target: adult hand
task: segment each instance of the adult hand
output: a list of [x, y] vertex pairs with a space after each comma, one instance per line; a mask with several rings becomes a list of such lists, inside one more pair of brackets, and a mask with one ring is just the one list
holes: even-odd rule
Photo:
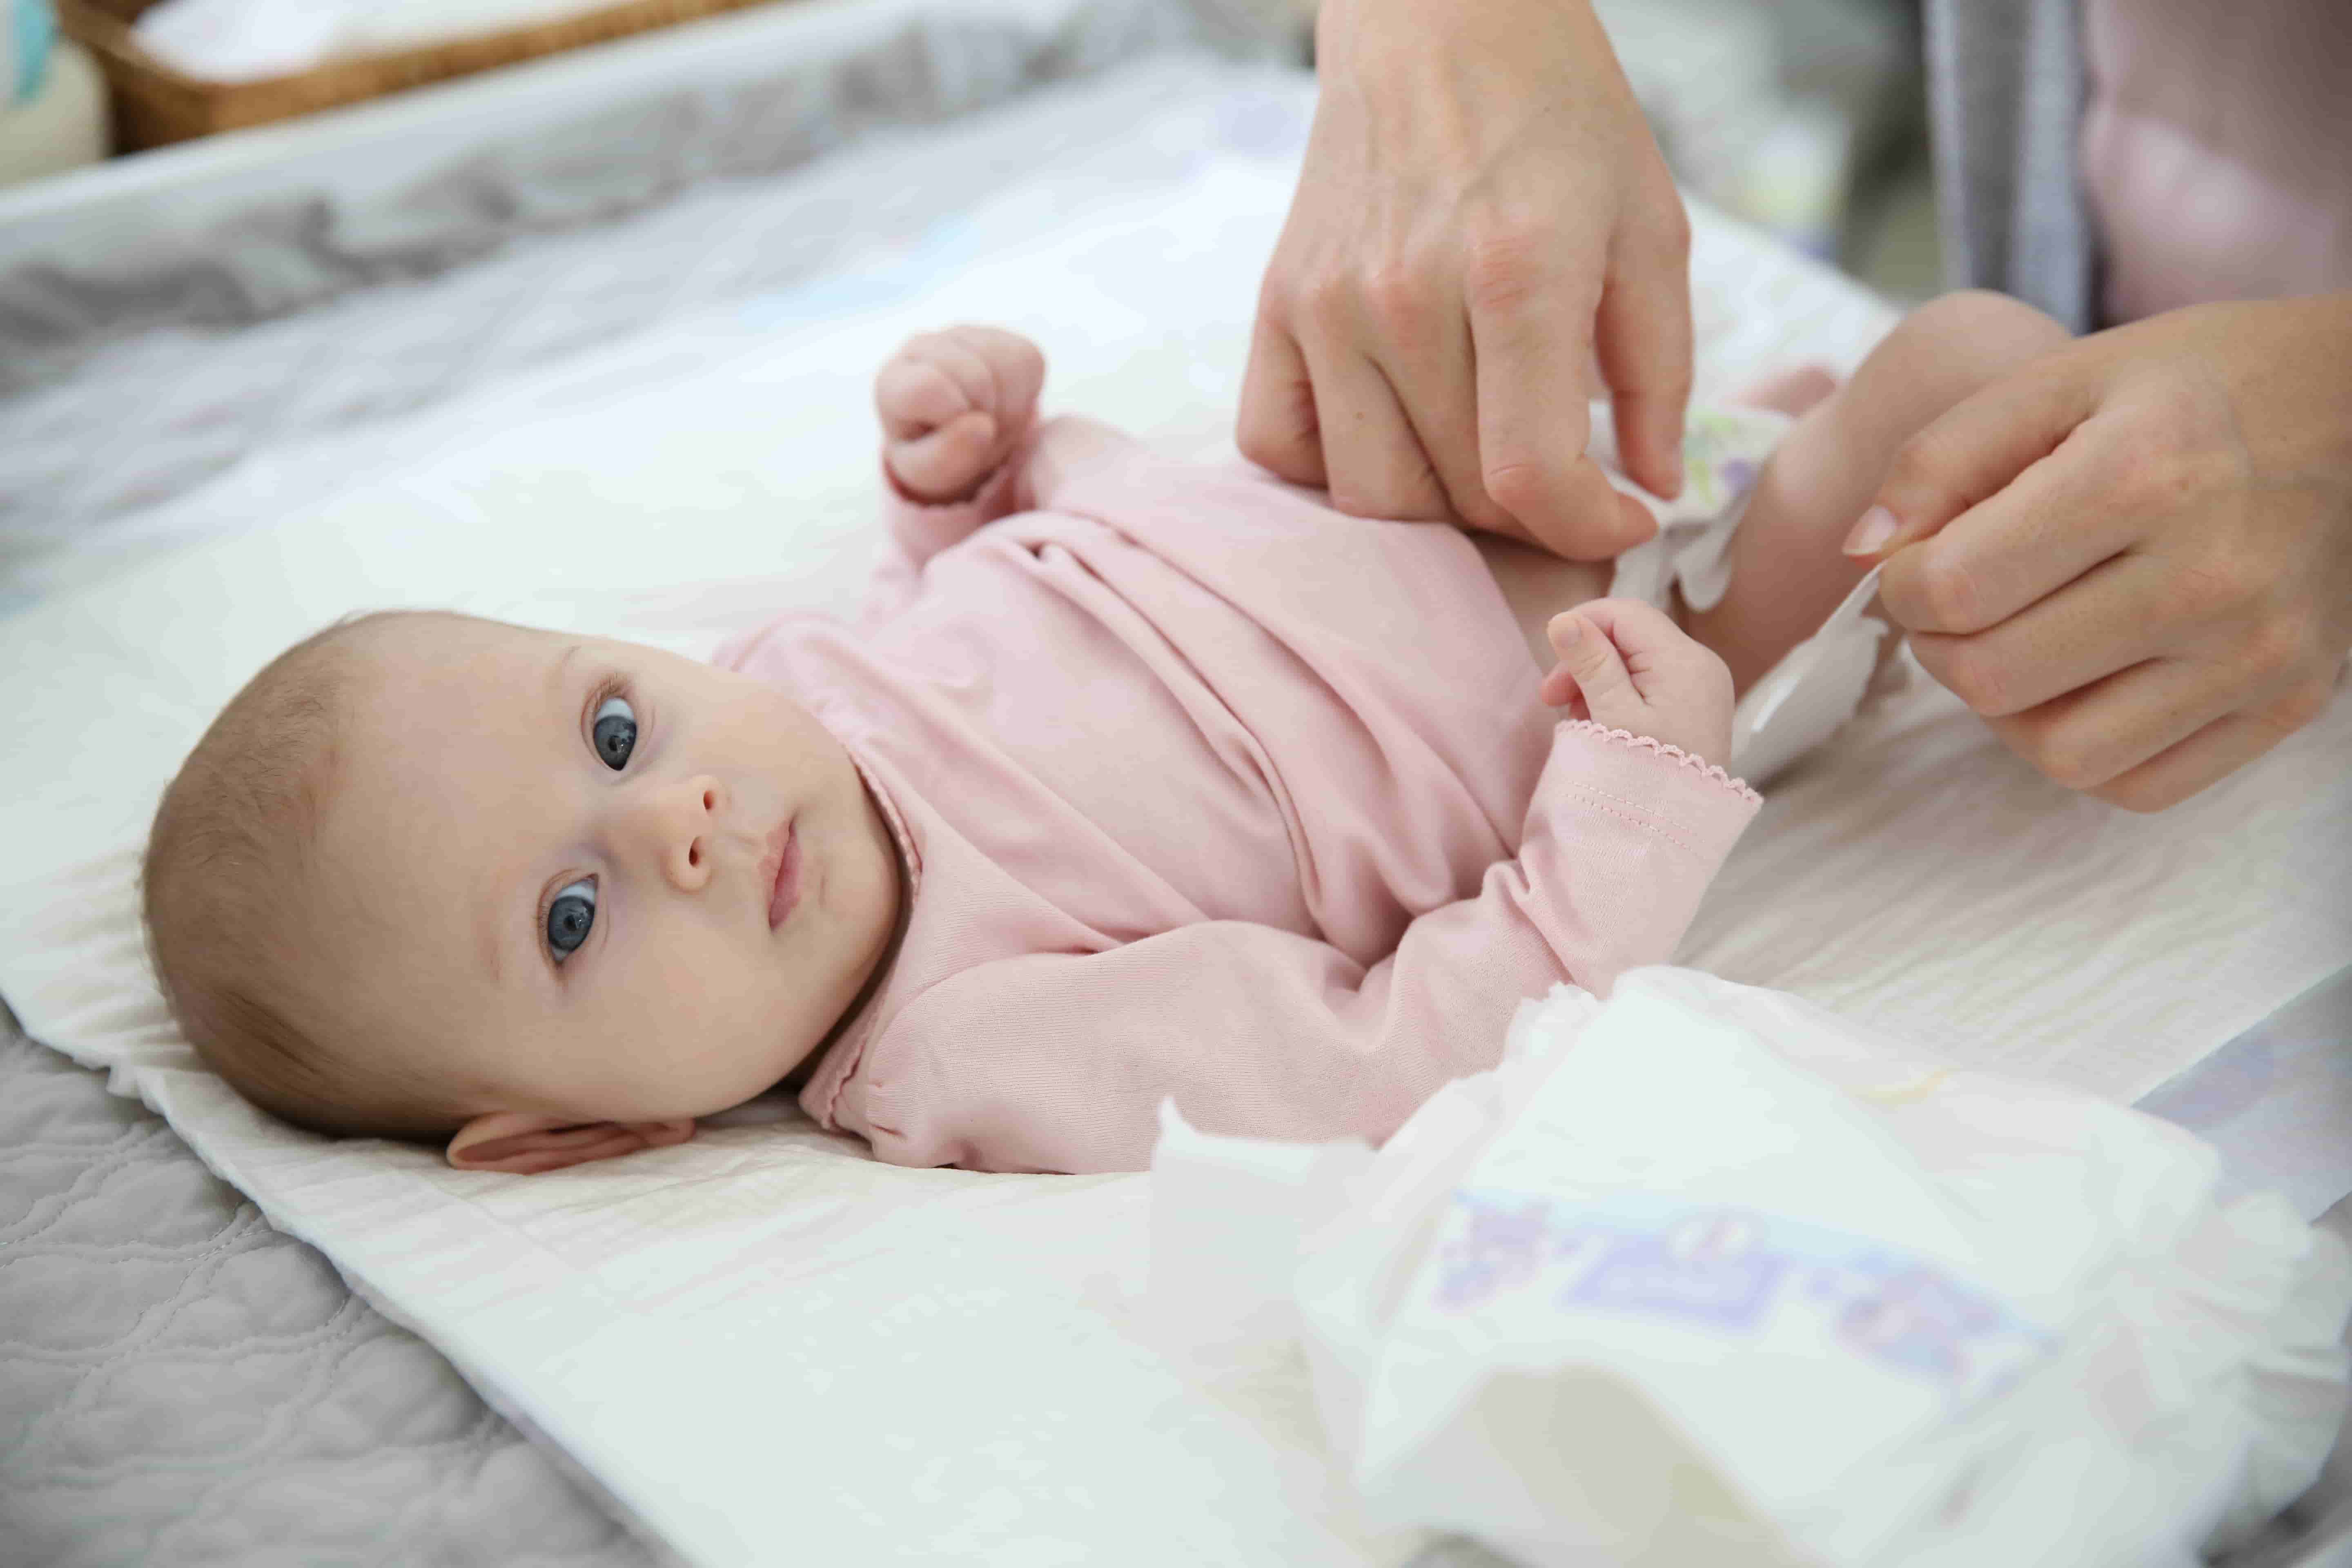
[[1959, 404], [1906, 445], [1847, 549], [1885, 562], [1881, 595], [1930, 674], [1966, 700], [2014, 751], [2055, 782], [2136, 811], [2161, 810], [2233, 772], [2325, 710], [2352, 642], [2352, 293], [2293, 300], [2193, 307], [2093, 335], [2038, 359]]
[[1679, 492], [1682, 423], [1692, 375], [1687, 217], [1658, 150], [1587, 0], [1324, 0], [1318, 24], [1320, 98], [1297, 194], [1263, 286], [1238, 421], [1237, 442], [1246, 457], [1291, 481], [1328, 487], [1338, 508], [1359, 516], [1459, 520], [1581, 559], [1610, 558], [1655, 531], [1648, 514], [1614, 492], [1584, 450], [1594, 362], [1612, 393], [1625, 470], [1657, 494]]

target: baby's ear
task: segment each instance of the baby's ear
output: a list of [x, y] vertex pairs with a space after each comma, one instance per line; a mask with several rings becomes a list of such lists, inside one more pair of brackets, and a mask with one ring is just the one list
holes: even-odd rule
[[452, 1137], [445, 1156], [450, 1165], [462, 1169], [531, 1173], [630, 1153], [642, 1149], [673, 1146], [691, 1139], [697, 1124], [690, 1119], [632, 1123], [601, 1122], [582, 1124], [553, 1118], [502, 1111], [476, 1118]]

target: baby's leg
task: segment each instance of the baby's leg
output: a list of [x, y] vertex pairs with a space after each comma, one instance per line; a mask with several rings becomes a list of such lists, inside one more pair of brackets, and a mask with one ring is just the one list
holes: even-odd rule
[[1612, 562], [1572, 562], [1491, 533], [1472, 530], [1465, 536], [1477, 550], [1511, 612], [1538, 672], [1549, 672], [1558, 661], [1546, 631], [1549, 621], [1562, 611], [1607, 595], [1614, 570]]
[[1767, 462], [1730, 550], [1731, 578], [1724, 599], [1708, 612], [1684, 612], [1685, 627], [1724, 658], [1741, 693], [1820, 625], [1867, 570], [1841, 553], [1840, 545], [1876, 491], [1896, 453], [1907, 439], [1979, 388], [2068, 340], [2064, 329], [2033, 308], [2002, 295], [1973, 291], [1947, 295], [1910, 313], [1873, 352], [1846, 384], [1803, 416]]

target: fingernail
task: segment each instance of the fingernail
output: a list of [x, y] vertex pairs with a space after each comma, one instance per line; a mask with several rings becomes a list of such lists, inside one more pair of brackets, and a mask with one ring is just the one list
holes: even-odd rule
[[1883, 505], [1873, 504], [1863, 516], [1843, 545], [1843, 552], [1850, 556], [1863, 557], [1875, 553], [1896, 533], [1899, 525], [1893, 513]]

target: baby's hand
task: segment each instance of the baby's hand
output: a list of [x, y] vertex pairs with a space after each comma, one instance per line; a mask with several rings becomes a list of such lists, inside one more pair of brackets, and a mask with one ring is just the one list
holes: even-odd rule
[[1034, 417], [1045, 374], [1044, 355], [1034, 344], [1012, 332], [990, 327], [960, 326], [911, 338], [878, 372], [874, 396], [885, 434], [885, 463], [891, 477], [909, 495], [925, 502], [942, 503], [968, 499], [1026, 432]]
[[1638, 599], [1601, 599], [1557, 616], [1547, 625], [1549, 639], [1560, 660], [1541, 684], [1541, 698], [1549, 706], [1568, 706], [1571, 716], [1664, 742], [1717, 765], [1727, 763], [1734, 701], [1732, 679], [1721, 658], [1680, 629], [1668, 616]]

